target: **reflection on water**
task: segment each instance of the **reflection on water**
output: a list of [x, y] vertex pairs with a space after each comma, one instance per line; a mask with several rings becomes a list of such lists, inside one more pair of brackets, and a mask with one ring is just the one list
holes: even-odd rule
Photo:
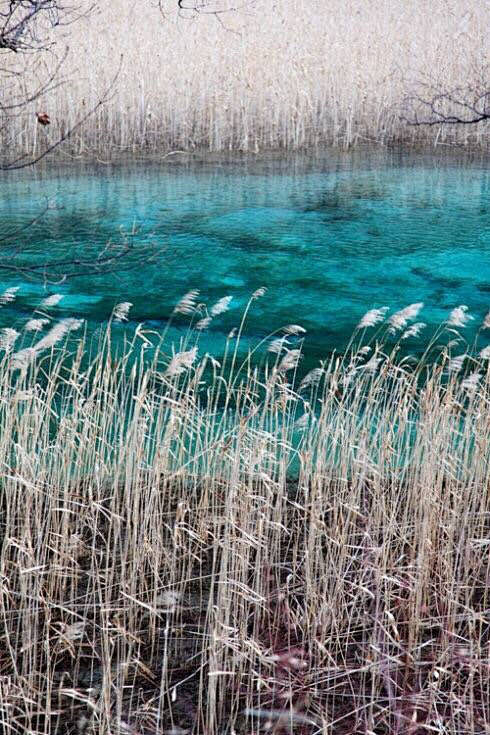
[[[188, 155], [162, 163], [141, 162], [110, 167], [61, 167], [2, 175], [0, 182], [0, 238], [31, 220], [42, 208], [47, 197], [56, 204], [40, 221], [15, 238], [25, 260], [37, 260], [44, 252], [65, 257], [71, 253], [81, 254], [138, 225], [137, 240], [153, 242], [156, 254], [154, 261], [131, 272], [72, 280], [47, 290], [65, 293], [57, 313], [87, 318], [91, 328], [107, 317], [116, 301], [132, 301], [132, 320], [163, 328], [175, 302], [188, 290], [197, 288], [209, 304], [230, 293], [235, 308], [213, 321], [202, 348], [217, 351], [230, 329], [238, 324], [240, 311], [253, 290], [266, 285], [268, 295], [255, 303], [245, 333], [254, 339], [292, 321], [308, 328], [306, 352], [316, 359], [345, 344], [355, 324], [368, 308], [386, 305], [395, 310], [415, 301], [427, 304], [420, 318], [430, 325], [440, 323], [454, 306], [467, 303], [475, 317], [472, 337], [490, 305], [490, 177], [485, 160], [374, 151], [356, 152], [352, 154], [325, 152], [321, 155], [195, 161]], [[1, 287], [21, 285], [17, 302], [1, 309], [2, 326], [20, 324], [46, 292], [40, 283], [25, 283], [3, 271]]]

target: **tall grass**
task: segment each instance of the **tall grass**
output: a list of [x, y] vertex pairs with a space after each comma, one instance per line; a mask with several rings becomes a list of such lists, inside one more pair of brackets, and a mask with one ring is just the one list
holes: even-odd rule
[[[177, 347], [141, 326], [129, 334], [117, 357], [112, 343], [116, 322], [126, 320], [130, 304], [118, 305], [95, 352], [74, 319], [49, 326], [51, 302], [43, 306], [27, 328], [3, 333], [4, 356], [0, 364], [0, 462], [2, 467], [0, 589], [0, 727], [4, 733], [202, 733], [282, 731], [305, 733], [484, 733], [490, 730], [489, 516], [490, 402], [489, 348], [466, 345], [463, 334], [470, 313], [458, 306], [428, 342], [423, 360], [413, 361], [396, 349], [421, 331], [420, 303], [390, 316], [383, 308], [371, 311], [360, 322], [349, 345], [306, 375], [299, 374], [304, 332], [300, 325], [284, 325], [244, 357], [237, 342], [246, 327], [246, 315], [264, 293], [257, 290], [220, 357], [200, 354], [202, 319], [218, 320], [229, 304], [225, 298], [206, 311], [198, 308], [196, 291], [185, 295], [174, 312], [189, 315], [190, 329]], [[397, 347], [386, 348], [386, 334], [399, 336]]]
[[[488, 82], [490, 9], [482, 0], [432, 0], [429, 10], [425, 0], [398, 1], [388, 0], [287, 0], [276, 4], [263, 0], [242, 4], [242, 8], [218, 17], [207, 14], [179, 16], [172, 1], [165, 4], [168, 11], [164, 19], [153, 2], [115, 0], [102, 4], [98, 12], [66, 29], [56, 29], [59, 55], [67, 42], [70, 51], [62, 72], [68, 83], [50, 92], [35, 105], [48, 111], [54, 124], [48, 129], [39, 128], [32, 110], [12, 121], [9, 135], [10, 145], [37, 152], [50, 139], [75, 124], [105, 93], [124, 56], [114, 95], [73, 137], [70, 151], [78, 156], [93, 150], [108, 153], [113, 150], [164, 152], [195, 149], [252, 151], [333, 144], [343, 147], [373, 142], [401, 142], [457, 143], [487, 146], [488, 124], [419, 128], [410, 127], [402, 120], [405, 97], [418, 93], [431, 96], [425, 85], [432, 84], [439, 90], [463, 89], [462, 98]], [[34, 88], [55, 62], [50, 51], [41, 64], [37, 56], [27, 77], [19, 79], [22, 94]]]

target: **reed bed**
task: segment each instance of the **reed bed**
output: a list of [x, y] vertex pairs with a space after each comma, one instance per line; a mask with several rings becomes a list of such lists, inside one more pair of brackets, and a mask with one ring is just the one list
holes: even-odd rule
[[[423, 359], [413, 360], [400, 350], [423, 330], [417, 303], [393, 314], [381, 307], [365, 314], [348, 345], [305, 375], [300, 370], [305, 334], [300, 324], [280, 326], [244, 355], [239, 347], [247, 316], [265, 290], [254, 293], [220, 357], [201, 353], [200, 338], [230, 305], [227, 296], [206, 309], [195, 292], [186, 293], [171, 318], [190, 322], [178, 345], [168, 345], [168, 334], [129, 327], [122, 348], [113, 343], [132, 305], [119, 303], [97, 343], [88, 339], [78, 319], [54, 320], [57, 296], [48, 297], [25, 325], [3, 331], [0, 370], [1, 553], [0, 564], [0, 730], [4, 733], [62, 733], [156, 735], [281, 732], [308, 734], [489, 733], [490, 631], [488, 590], [490, 578], [490, 348], [483, 343], [490, 327], [490, 313], [470, 346], [463, 337], [471, 316], [465, 306], [456, 307], [428, 342]], [[17, 297], [12, 288], [1, 297], [4, 304]]]
[[[62, 66], [63, 85], [53, 89], [10, 122], [7, 133], [10, 148], [35, 153], [71, 127], [111, 89], [111, 97], [73, 136], [65, 152], [80, 156], [94, 152], [149, 151], [155, 154], [179, 150], [250, 151], [312, 147], [328, 144], [345, 147], [371, 143], [452, 143], [488, 147], [488, 123], [410, 128], [402, 116], [413, 113], [406, 99], [417, 94], [430, 98], [434, 91], [450, 91], [466, 100], [488, 83], [490, 7], [480, 0], [432, 0], [429, 8], [424, 0], [399, 1], [387, 0], [287, 0], [281, 3], [253, 0], [218, 16], [207, 13], [178, 13], [173, 2], [164, 3], [164, 17], [153, 2], [112, 1], [101, 4], [97, 12], [67, 28], [56, 29], [57, 51], [30, 60], [30, 71], [19, 78], [18, 95], [29, 94], [52, 69], [68, 44], [68, 55]], [[53, 125], [45, 130], [36, 124], [34, 106], [48, 111]], [[122, 65], [115, 87], [110, 87], [122, 60]], [[448, 103], [447, 112], [456, 110]]]

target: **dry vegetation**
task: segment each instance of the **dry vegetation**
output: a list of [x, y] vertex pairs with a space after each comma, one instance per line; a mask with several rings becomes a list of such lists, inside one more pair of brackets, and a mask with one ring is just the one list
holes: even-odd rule
[[[230, 306], [227, 297], [207, 310], [197, 305], [198, 293], [190, 292], [176, 308], [173, 319], [190, 325], [175, 352], [166, 345], [166, 337], [140, 327], [130, 332], [122, 354], [110, 357], [114, 323], [126, 320], [130, 304], [119, 304], [97, 345], [79, 337], [79, 320], [51, 321], [58, 297], [49, 297], [23, 328], [1, 333], [0, 461], [2, 465], [0, 591], [0, 732], [9, 733], [123, 733], [131, 735], [250, 733], [405, 735], [489, 733], [490, 669], [490, 492], [490, 347], [484, 347], [490, 313], [480, 327], [480, 344], [467, 345], [463, 337], [470, 314], [458, 306], [433, 336], [421, 361], [397, 357], [399, 344], [409, 344], [424, 326], [416, 321], [421, 303], [390, 316], [384, 308], [367, 312], [343, 354], [334, 356], [300, 379], [298, 374], [304, 330], [293, 324], [276, 330], [243, 359], [238, 345], [248, 312], [264, 291], [255, 292], [236, 332], [229, 335], [220, 360], [199, 353], [200, 334]], [[13, 288], [1, 296], [4, 303], [16, 297]]]
[[[53, 122], [49, 130], [38, 127], [32, 109], [13, 120], [15, 146], [34, 153], [74, 125], [107, 91], [123, 59], [114, 95], [73, 137], [70, 152], [78, 156], [95, 149], [108, 155], [110, 150], [147, 150], [155, 152], [198, 149], [250, 151], [332, 144], [343, 146], [373, 142], [455, 142], [487, 147], [489, 124], [412, 128], [403, 121], [407, 95], [431, 96], [434, 90], [456, 90], [463, 98], [488, 85], [490, 8], [484, 0], [424, 0], [405, 2], [389, 0], [287, 0], [276, 4], [265, 0], [245, 2], [239, 10], [219, 16], [185, 13], [180, 18], [171, 0], [163, 4], [169, 10], [163, 17], [152, 1], [114, 0], [100, 4], [100, 11], [63, 30], [58, 30], [58, 57], [62, 56], [65, 38], [70, 50], [61, 70], [67, 83], [46, 94], [36, 105], [48, 111]], [[39, 88], [39, 81], [57, 63], [49, 52], [33, 59], [31, 73], [18, 79], [22, 89]]]

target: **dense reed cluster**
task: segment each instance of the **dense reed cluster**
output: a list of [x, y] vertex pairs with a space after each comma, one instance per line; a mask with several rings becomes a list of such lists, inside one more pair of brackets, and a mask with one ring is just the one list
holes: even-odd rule
[[[365, 314], [347, 347], [305, 374], [300, 372], [305, 330], [295, 323], [279, 327], [244, 355], [239, 346], [248, 314], [265, 292], [254, 292], [236, 329], [228, 335], [223, 356], [202, 354], [200, 335], [230, 307], [229, 296], [206, 308], [195, 290], [183, 296], [171, 319], [190, 322], [178, 345], [167, 345], [168, 334], [126, 325], [132, 304], [118, 304], [103, 334], [91, 342], [78, 319], [55, 321], [56, 295], [47, 298], [27, 323], [2, 331], [0, 373], [1, 552], [0, 563], [0, 729], [3, 733], [173, 735], [198, 733], [405, 734], [489, 733], [490, 669], [489, 583], [490, 579], [490, 382], [489, 313], [471, 346], [463, 338], [471, 315], [465, 306], [457, 306], [431, 338], [420, 361], [400, 349], [428, 329], [419, 320], [424, 304], [413, 304], [395, 313], [381, 307]], [[126, 340], [115, 349], [114, 335], [125, 328]], [[7, 304], [17, 296], [11, 288], [0, 300]]]
[[[413, 117], [414, 96], [430, 99], [435, 93], [450, 92], [455, 99], [472, 100], [488, 83], [489, 34], [490, 13], [488, 3], [477, 0], [432, 0], [429, 10], [425, 0], [404, 3], [391, 0], [331, 0], [287, 0], [278, 4], [260, 0], [241, 3], [238, 9], [220, 15], [178, 12], [176, 2], [163, 2], [164, 15], [151, 0], [116, 0], [101, 4], [98, 11], [65, 28], [54, 30], [59, 58], [68, 43], [69, 49], [61, 70], [62, 86], [54, 86], [34, 105], [49, 112], [52, 126], [41, 129], [31, 109], [10, 119], [8, 135], [10, 146], [35, 153], [78, 122], [111, 87], [110, 99], [74, 134], [66, 151], [79, 156], [95, 150], [108, 155], [115, 150], [164, 152], [195, 149], [252, 151], [332, 144], [345, 147], [357, 144], [405, 142], [456, 143], [488, 146], [488, 123], [411, 128], [403, 117]], [[52, 49], [41, 60], [34, 58], [29, 73], [18, 77], [20, 98], [39, 88], [40, 80], [48, 77], [57, 62]], [[462, 109], [447, 99], [443, 110], [460, 113]], [[415, 107], [424, 117], [429, 112], [417, 103]], [[110, 85], [122, 63], [114, 88]]]

